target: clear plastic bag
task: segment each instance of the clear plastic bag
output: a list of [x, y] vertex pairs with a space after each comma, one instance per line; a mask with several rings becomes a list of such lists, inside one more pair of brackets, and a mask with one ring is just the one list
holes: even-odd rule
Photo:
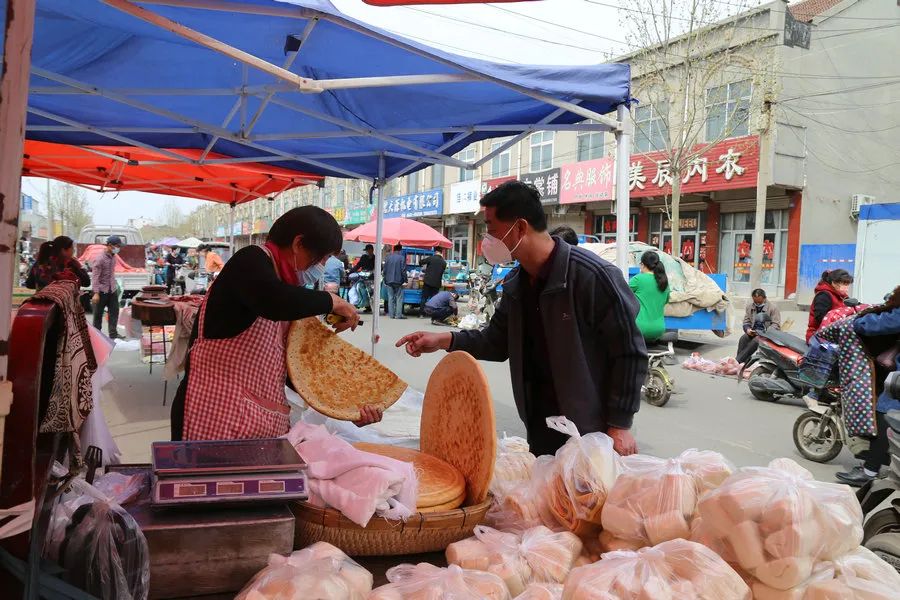
[[515, 597], [515, 600], [562, 600], [563, 584], [549, 583], [533, 583], [528, 585], [523, 593]]
[[[149, 551], [146, 539], [132, 516], [119, 505], [82, 479], [73, 479], [69, 490], [61, 495], [52, 511], [43, 556], [63, 568], [61, 578], [102, 600], [144, 600], [148, 597], [150, 569]], [[61, 476], [66, 472], [58, 463], [54, 468], [54, 475]]]
[[645, 548], [635, 552], [623, 551], [604, 554], [601, 560], [591, 565], [576, 568], [570, 574], [563, 591], [562, 600], [751, 600], [751, 590], [735, 570], [709, 549], [699, 544], [684, 540], [672, 540], [651, 548]]
[[597, 535], [601, 522], [601, 511], [609, 493], [620, 471], [620, 458], [613, 448], [612, 438], [602, 433], [592, 433], [581, 436], [573, 423], [564, 417], [547, 418], [547, 423], [550, 428], [570, 436], [570, 438], [556, 453], [556, 473], [551, 482], [548, 497], [549, 508], [559, 523], [567, 529], [581, 536]]
[[523, 593], [528, 584], [536, 582], [563, 583], [582, 551], [582, 544], [579, 538], [570, 532], [555, 532], [543, 526], [533, 528], [520, 535], [498, 531], [489, 527], [479, 526], [474, 529], [475, 537], [447, 546], [447, 562], [461, 567], [490, 572], [501, 578], [513, 596]]
[[789, 459], [778, 459], [767, 467], [747, 468], [733, 475], [718, 488], [703, 496], [698, 505], [703, 527], [714, 548], [718, 545], [725, 547], [725, 554], [748, 575], [752, 575], [763, 584], [777, 590], [790, 590], [809, 579], [817, 562], [835, 559], [859, 546], [862, 539], [862, 515], [860, 506], [851, 488], [844, 485], [815, 481], [807, 471]]
[[531, 479], [532, 471], [536, 458], [530, 451], [526, 440], [519, 437], [508, 437], [504, 436], [498, 440], [497, 454], [495, 464], [494, 474], [490, 488], [496, 502], [501, 502], [507, 493]]
[[552, 456], [541, 456], [536, 458], [532, 467], [530, 480], [523, 482], [507, 490], [505, 496], [491, 507], [486, 516], [485, 524], [502, 531], [520, 533], [537, 526], [542, 525], [552, 530], [565, 530], [550, 510], [549, 497], [552, 483], [556, 478], [556, 459]]
[[[735, 469], [720, 453], [691, 449], [672, 459], [665, 459], [644, 455], [632, 455], [622, 459], [622, 469], [603, 507], [602, 520], [605, 546], [610, 549], [631, 549], [654, 545], [677, 538], [689, 539], [692, 522], [696, 512], [698, 499], [703, 493], [720, 485]], [[618, 547], [611, 537], [617, 538], [625, 543]]]
[[372, 590], [373, 578], [369, 572], [333, 545], [323, 542], [318, 542], [286, 557], [276, 554], [270, 555], [267, 566], [258, 573], [237, 596], [235, 600], [293, 600], [300, 597], [306, 600], [365, 600]]
[[404, 564], [392, 568], [387, 571], [388, 584], [373, 590], [367, 600], [509, 600], [510, 596], [506, 586], [500, 578], [490, 573], [463, 569], [455, 564], [443, 569], [427, 563], [420, 563], [416, 565]]
[[94, 482], [94, 487], [107, 497], [121, 505], [125, 505], [136, 500], [149, 485], [150, 480], [148, 472], [142, 472], [128, 475], [118, 472], [110, 472], [97, 476]]

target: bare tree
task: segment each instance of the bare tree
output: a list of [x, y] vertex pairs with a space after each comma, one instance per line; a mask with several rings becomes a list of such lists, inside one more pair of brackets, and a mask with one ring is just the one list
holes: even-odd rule
[[[683, 185], [691, 176], [705, 173], [708, 167], [704, 156], [712, 147], [728, 138], [746, 134], [753, 130], [750, 119], [751, 107], [761, 104], [761, 90], [767, 83], [761, 73], [759, 45], [754, 40], [755, 29], [745, 23], [753, 14], [746, 13], [730, 21], [719, 21], [727, 16], [721, 11], [727, 7], [733, 14], [745, 8], [736, 3], [726, 5], [719, 0], [623, 0], [622, 20], [631, 45], [640, 49], [621, 59], [632, 64], [634, 95], [640, 102], [635, 112], [635, 152], [661, 151], [660, 176], [671, 185], [670, 217], [673, 255], [680, 249], [680, 205]], [[732, 86], [746, 92], [749, 96], [732, 93]]]
[[80, 188], [66, 183], [57, 182], [48, 187], [49, 192], [48, 205], [48, 219], [51, 223], [55, 221], [60, 222], [63, 235], [76, 238], [82, 228], [93, 222], [93, 213], [84, 190]]

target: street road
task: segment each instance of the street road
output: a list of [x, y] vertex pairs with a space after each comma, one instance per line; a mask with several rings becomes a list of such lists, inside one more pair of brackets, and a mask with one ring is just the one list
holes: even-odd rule
[[[678, 364], [668, 367], [675, 380], [675, 393], [667, 406], [659, 408], [643, 404], [636, 418], [634, 429], [641, 452], [669, 458], [690, 447], [719, 451], [738, 466], [764, 465], [775, 457], [792, 457], [811, 470], [819, 479], [830, 481], [842, 465], [853, 464], [853, 459], [846, 450], [833, 464], [821, 465], [803, 460], [795, 450], [791, 435], [793, 422], [803, 410], [800, 405], [762, 403], [753, 399], [745, 385], [734, 380], [683, 370], [679, 363], [694, 350], [708, 357], [717, 358], [733, 353], [736, 337], [720, 341], [704, 338], [704, 344], [678, 347]], [[160, 367], [149, 375], [147, 366], [139, 362], [138, 353], [115, 351], [109, 361], [115, 378], [104, 390], [103, 408], [113, 434], [123, 451], [125, 462], [148, 462], [150, 441], [169, 439], [169, 406], [162, 406], [163, 386]], [[431, 326], [429, 319], [410, 317], [405, 320], [393, 320], [382, 317], [377, 357], [414, 388], [424, 391], [432, 369], [445, 353], [441, 352], [415, 359], [393, 345], [402, 335], [416, 330], [449, 331], [446, 327]], [[498, 432], [523, 436], [524, 430], [516, 412], [510, 385], [508, 364], [482, 362], [494, 398]], [[373, 316], [364, 314], [365, 325], [345, 335], [345, 339], [368, 351]], [[174, 394], [175, 384], [170, 382], [168, 389], [169, 402]]]

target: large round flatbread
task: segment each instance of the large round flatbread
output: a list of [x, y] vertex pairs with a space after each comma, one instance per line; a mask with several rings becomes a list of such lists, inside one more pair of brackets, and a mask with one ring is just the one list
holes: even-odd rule
[[458, 469], [443, 460], [416, 450], [388, 445], [365, 443], [354, 443], [355, 447], [360, 450], [406, 462], [412, 462], [418, 476], [417, 508], [428, 508], [446, 505], [458, 499], [460, 504], [464, 499], [466, 487], [465, 479]]
[[423, 513], [433, 513], [449, 511], [459, 508], [465, 501], [466, 497], [465, 490], [458, 497], [447, 503], [439, 505], [427, 507], [417, 507], [418, 512]]
[[340, 338], [335, 332], [316, 318], [312, 317], [293, 322], [289, 330], [286, 353], [288, 374], [295, 389], [311, 408], [332, 418], [350, 421], [359, 420], [361, 406], [371, 405], [386, 409], [396, 402], [407, 388], [407, 384], [389, 369], [366, 353]]
[[467, 487], [466, 505], [478, 504], [486, 499], [493, 474], [497, 441], [494, 409], [487, 380], [478, 362], [468, 353], [458, 351], [450, 353], [439, 362], [429, 379], [424, 398], [420, 426], [420, 447], [423, 452], [442, 459], [459, 469], [465, 478]]

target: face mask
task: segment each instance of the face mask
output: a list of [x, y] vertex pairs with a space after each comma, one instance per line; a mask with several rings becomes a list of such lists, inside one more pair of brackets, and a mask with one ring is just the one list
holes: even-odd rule
[[482, 243], [482, 252], [486, 260], [491, 264], [502, 264], [512, 262], [513, 259], [512, 254], [518, 247], [522, 240], [521, 240], [510, 250], [503, 242], [518, 222], [517, 220], [500, 240], [489, 234], [485, 234]]
[[297, 275], [301, 286], [311, 286], [323, 278], [325, 268], [324, 265], [317, 263], [304, 270], [298, 270]]
[[119, 254], [120, 250], [121, 249], [117, 247], [113, 247], [112, 250], [112, 254], [115, 255]]

